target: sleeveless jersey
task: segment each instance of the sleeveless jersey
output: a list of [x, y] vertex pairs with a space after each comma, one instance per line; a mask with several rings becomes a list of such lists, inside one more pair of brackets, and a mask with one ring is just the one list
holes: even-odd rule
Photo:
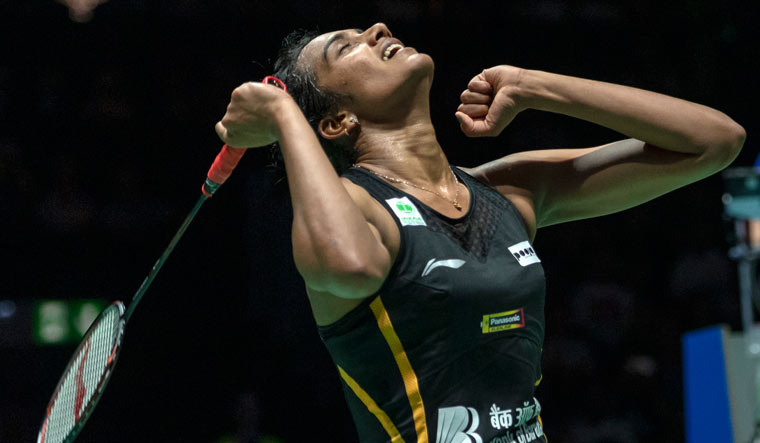
[[518, 443], [545, 442], [539, 414], [541, 408], [533, 393], [541, 378], [540, 359], [544, 334], [545, 279], [541, 262], [531, 244], [522, 217], [508, 199], [457, 168], [452, 169], [471, 193], [470, 206], [463, 217], [452, 220], [362, 168], [352, 167], [342, 175], [363, 188], [389, 211], [400, 231], [400, 249], [389, 274], [379, 291], [334, 323], [319, 328], [319, 333], [340, 373], [345, 397], [362, 443], [390, 442], [423, 443]]

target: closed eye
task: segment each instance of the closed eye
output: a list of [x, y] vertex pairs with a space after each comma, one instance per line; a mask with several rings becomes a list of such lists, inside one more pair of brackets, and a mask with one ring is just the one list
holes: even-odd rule
[[[328, 56], [328, 50], [330, 50], [332, 44], [337, 41], [342, 40], [347, 40], [347, 36], [345, 32], [335, 33], [332, 37], [330, 37], [323, 48], [323, 57], [325, 61], [329, 63]], [[341, 48], [338, 49], [338, 55], [340, 55], [342, 51], [350, 45], [350, 43]], [[357, 34], [361, 34], [361, 30], [356, 29]]]
[[345, 52], [345, 50], [349, 48], [353, 43], [350, 42], [340, 47], [338, 54], [341, 55]]

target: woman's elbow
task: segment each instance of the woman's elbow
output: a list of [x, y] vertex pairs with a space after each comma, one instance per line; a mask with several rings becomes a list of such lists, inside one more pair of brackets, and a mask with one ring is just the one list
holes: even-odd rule
[[746, 130], [741, 125], [729, 118], [723, 133], [725, 139], [724, 144], [728, 149], [733, 150], [737, 154], [739, 153], [746, 139]]
[[744, 128], [726, 116], [726, 121], [721, 128], [717, 129], [714, 135], [714, 140], [710, 143], [706, 153], [706, 157], [711, 159], [711, 163], [716, 167], [716, 170], [720, 170], [730, 165], [740, 153], [746, 139], [746, 132]]
[[381, 269], [376, 266], [357, 266], [353, 267], [339, 267], [324, 268], [314, 273], [306, 274], [302, 272], [302, 276], [309, 287], [323, 292], [327, 292], [338, 297], [351, 299], [360, 298], [364, 298], [373, 294], [381, 287], [385, 276]]
[[381, 286], [389, 268], [380, 260], [372, 260], [361, 254], [325, 254], [323, 249], [316, 252], [312, 249], [294, 247], [294, 256], [296, 267], [307, 285], [312, 288], [324, 292], [328, 292], [339, 297], [348, 298], [362, 298], [372, 294]]

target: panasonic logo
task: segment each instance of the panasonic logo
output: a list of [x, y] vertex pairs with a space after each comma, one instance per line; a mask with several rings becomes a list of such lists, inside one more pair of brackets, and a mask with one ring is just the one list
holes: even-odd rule
[[484, 315], [481, 322], [482, 333], [484, 334], [525, 327], [525, 323], [524, 308], [519, 308], [519, 309], [498, 313]]
[[513, 316], [501, 318], [491, 318], [490, 320], [490, 324], [491, 326], [496, 325], [500, 325], [514, 322], [518, 322], [522, 321], [520, 315], [515, 315]]

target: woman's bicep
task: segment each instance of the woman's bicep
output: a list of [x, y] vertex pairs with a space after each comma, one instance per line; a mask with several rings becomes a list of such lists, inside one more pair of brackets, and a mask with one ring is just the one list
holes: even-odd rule
[[384, 281], [389, 271], [398, 248], [393, 245], [393, 234], [384, 223], [378, 221], [370, 202], [351, 185], [346, 187], [363, 219], [362, 226], [330, 226], [331, 236], [312, 235], [316, 228], [305, 229], [298, 226], [295, 220], [292, 235], [293, 254], [296, 265], [307, 286], [317, 291], [330, 293], [342, 298], [362, 298], [370, 295], [377, 291]]
[[373, 250], [359, 256], [353, 254], [341, 253], [331, 257], [326, 257], [326, 248], [294, 232], [293, 237], [293, 253], [295, 264], [307, 287], [320, 292], [326, 292], [342, 298], [363, 298], [373, 294], [380, 288], [390, 268], [390, 256], [387, 250], [380, 244]]

